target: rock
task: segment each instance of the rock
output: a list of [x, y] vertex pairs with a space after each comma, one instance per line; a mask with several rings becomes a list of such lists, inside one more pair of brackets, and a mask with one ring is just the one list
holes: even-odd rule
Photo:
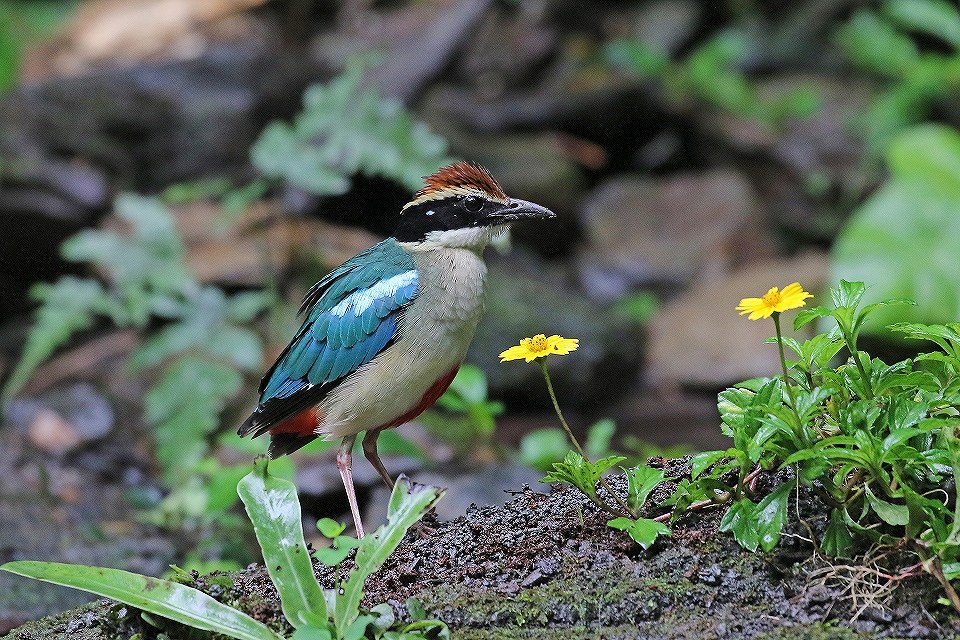
[[[762, 263], [725, 277], [700, 283], [663, 307], [649, 326], [648, 370], [651, 383], [659, 386], [688, 385], [716, 389], [753, 377], [778, 375], [780, 364], [776, 347], [764, 343], [775, 332], [772, 321], [751, 321], [737, 314], [735, 308], [741, 298], [760, 296], [773, 286], [782, 287], [797, 280], [816, 296], [811, 303], [817, 304], [828, 282], [829, 260], [825, 254], [813, 253], [791, 259]], [[791, 325], [792, 319], [788, 312], [784, 328], [786, 335], [792, 335]]]
[[82, 444], [103, 438], [112, 430], [115, 420], [113, 407], [107, 399], [89, 383], [76, 383], [71, 385], [56, 387], [34, 398], [22, 397], [12, 400], [6, 408], [6, 420], [14, 427], [26, 432], [34, 445], [52, 454], [62, 455]]
[[609, 415], [616, 421], [618, 438], [631, 435], [660, 447], [687, 445], [698, 451], [727, 448], [731, 441], [719, 431], [720, 419], [715, 395], [709, 394], [675, 393], [653, 393], [649, 391], [636, 391], [609, 409]]
[[82, 441], [75, 427], [60, 416], [57, 412], [42, 407], [35, 413], [28, 428], [28, 436], [33, 445], [50, 453], [59, 456], [76, 447]]
[[753, 189], [741, 174], [729, 169], [714, 169], [703, 173], [683, 173], [663, 178], [624, 175], [607, 180], [588, 195], [581, 208], [581, 218], [587, 241], [580, 253], [579, 262], [581, 277], [588, 295], [601, 300], [621, 297], [637, 286], [680, 285], [694, 278], [704, 278], [724, 273], [745, 261], [753, 261], [773, 253], [774, 243], [764, 230]]
[[358, 228], [335, 224], [314, 218], [283, 215], [280, 204], [269, 199], [255, 203], [227, 230], [218, 229], [217, 220], [221, 213], [220, 206], [202, 200], [173, 208], [173, 215], [187, 250], [186, 263], [190, 271], [200, 282], [254, 288], [267, 287], [285, 272], [307, 270], [316, 267], [318, 261], [324, 270], [332, 269], [362, 250], [378, 242], [381, 238]]
[[740, 155], [762, 156], [766, 161], [744, 164], [773, 218], [793, 234], [800, 233], [800, 237], [826, 243], [832, 240], [843, 218], [828, 214], [831, 210], [847, 208], [846, 202], [859, 200], [865, 192], [873, 188], [878, 176], [875, 164], [863, 162], [864, 144], [852, 124], [863, 118], [876, 94], [876, 88], [862, 79], [818, 74], [783, 73], [756, 80], [757, 93], [765, 102], [776, 103], [801, 88], [814, 95], [818, 108], [805, 117], [789, 118], [775, 127], [761, 121], [711, 109], [697, 109], [689, 114], [701, 132], [706, 156], [716, 156], [718, 146]]
[[94, 0], [84, 4], [77, 10], [58, 36], [28, 52], [23, 66], [26, 79], [34, 81], [54, 75], [79, 73], [100, 65], [163, 59], [183, 59], [195, 57], [203, 52], [211, 39], [227, 40], [249, 38], [253, 21], [241, 13], [249, 9], [264, 4], [266, 0], [108, 0]]
[[621, 35], [631, 36], [643, 42], [653, 49], [669, 54], [676, 54], [686, 45], [694, 34], [701, 20], [703, 11], [700, 4], [693, 0], [660, 0], [639, 5], [626, 20], [620, 20], [610, 26], [613, 33], [620, 35], [622, 30], [627, 31]]
[[[446, 495], [436, 504], [435, 512], [438, 520], [447, 521], [463, 516], [471, 506], [502, 505], [510, 500], [512, 490], [525, 485], [538, 492], [546, 493], [550, 486], [538, 483], [544, 474], [519, 465], [504, 462], [487, 465], [475, 471], [463, 473], [462, 468], [449, 468], [445, 471], [422, 471], [411, 475], [411, 479], [417, 482], [447, 489]], [[373, 529], [385, 521], [390, 494], [384, 486], [377, 486], [364, 511], [364, 521]]]

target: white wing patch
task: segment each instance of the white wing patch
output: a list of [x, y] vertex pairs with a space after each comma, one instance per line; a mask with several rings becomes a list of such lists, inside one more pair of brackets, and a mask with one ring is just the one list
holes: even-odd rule
[[418, 276], [416, 270], [412, 269], [380, 281], [366, 289], [353, 292], [330, 310], [331, 315], [341, 317], [352, 308], [354, 316], [358, 317], [365, 311], [378, 299], [395, 295], [400, 288], [407, 286], [414, 282]]

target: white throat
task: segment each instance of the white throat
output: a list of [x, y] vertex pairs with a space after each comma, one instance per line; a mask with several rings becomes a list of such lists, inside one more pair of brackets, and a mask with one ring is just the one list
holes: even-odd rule
[[487, 246], [493, 238], [508, 230], [508, 224], [499, 226], [487, 226], [428, 232], [423, 241], [416, 243], [418, 250], [426, 250], [448, 248], [459, 248], [481, 250]]

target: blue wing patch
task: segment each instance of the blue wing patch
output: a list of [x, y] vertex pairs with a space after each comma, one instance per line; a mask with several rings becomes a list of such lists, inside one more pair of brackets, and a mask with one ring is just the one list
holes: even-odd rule
[[[238, 430], [239, 435], [260, 435], [275, 425], [317, 404], [339, 381], [371, 360], [394, 340], [404, 309], [416, 297], [418, 290], [418, 273], [412, 257], [393, 239], [387, 239], [351, 259], [320, 280], [307, 294], [300, 311], [308, 315], [294, 338], [261, 381], [259, 405]], [[286, 451], [301, 446], [314, 436], [296, 436], [296, 447], [279, 446], [277, 451]]]
[[261, 405], [272, 399], [290, 398], [299, 392], [341, 379], [370, 361], [394, 339], [402, 309], [416, 297], [419, 276], [411, 258], [394, 242], [395, 250], [390, 251], [390, 259], [379, 262], [358, 261], [359, 265], [344, 264], [338, 277], [328, 278], [327, 287], [318, 297], [296, 337], [265, 379], [261, 394]]

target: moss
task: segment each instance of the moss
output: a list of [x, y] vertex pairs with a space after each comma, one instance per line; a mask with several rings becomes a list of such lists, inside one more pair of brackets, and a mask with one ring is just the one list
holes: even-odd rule
[[105, 616], [110, 606], [103, 602], [97, 602], [69, 611], [27, 623], [12, 631], [5, 638], [9, 640], [108, 640], [101, 627], [97, 622]]

